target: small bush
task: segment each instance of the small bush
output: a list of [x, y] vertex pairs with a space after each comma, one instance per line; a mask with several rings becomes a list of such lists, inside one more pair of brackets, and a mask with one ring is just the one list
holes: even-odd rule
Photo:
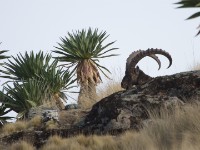
[[52, 143], [56, 145], [64, 144], [63, 143], [64, 141], [63, 140], [60, 136], [56, 135], [55, 135], [51, 137], [50, 137], [47, 142], [46, 144], [49, 145], [47, 144], [52, 144]]
[[125, 133], [120, 136], [119, 140], [120, 141], [116, 143], [118, 148], [119, 148], [119, 150], [148, 150], [156, 150], [156, 148], [152, 140], [147, 134], [143, 134], [142, 132], [137, 132], [129, 131]]
[[14, 123], [9, 123], [4, 125], [2, 129], [3, 134], [7, 134], [5, 135], [10, 134], [14, 132], [21, 131], [27, 129], [27, 122], [23, 121], [18, 121]]
[[99, 136], [93, 135], [95, 136], [88, 136], [80, 135], [72, 138], [64, 139], [60, 138], [62, 137], [55, 136], [51, 137], [43, 147], [42, 150], [52, 150], [54, 149], [59, 150], [63, 150], [67, 148], [69, 150], [117, 150], [115, 145], [116, 145], [115, 141], [113, 140], [112, 136]]
[[45, 128], [48, 129], [54, 129], [58, 128], [58, 123], [53, 120], [49, 120], [49, 121], [45, 123]]
[[29, 128], [32, 127], [37, 127], [41, 126], [42, 120], [41, 116], [36, 116], [29, 121], [28, 120], [28, 124], [27, 122]]
[[61, 150], [61, 147], [65, 144], [63, 139], [60, 137], [56, 135], [51, 137], [50, 137], [46, 143], [42, 148], [42, 150]]

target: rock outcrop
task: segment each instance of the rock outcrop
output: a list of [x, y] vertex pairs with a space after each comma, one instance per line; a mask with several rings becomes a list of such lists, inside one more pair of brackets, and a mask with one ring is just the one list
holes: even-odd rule
[[35, 117], [36, 116], [40, 116], [42, 117], [42, 121], [45, 122], [50, 121], [48, 120], [53, 120], [57, 122], [59, 122], [59, 118], [58, 114], [59, 110], [57, 107], [49, 107], [42, 106], [34, 108], [33, 108], [29, 110], [28, 117], [28, 119], [31, 119]]
[[121, 91], [113, 94], [103, 99], [94, 105], [92, 109], [88, 115], [85, 120], [84, 128], [90, 130], [94, 133], [103, 132], [107, 132], [115, 130], [121, 130], [134, 129], [138, 130], [144, 126], [145, 124], [149, 122], [149, 112], [156, 110], [159, 114], [159, 110], [166, 109], [183, 105], [186, 103], [194, 102], [198, 102], [200, 98], [200, 71], [194, 71], [190, 72], [185, 72], [172, 75], [168, 76], [157, 77], [145, 84], [135, 86], [128, 90]]
[[[188, 72], [180, 73], [168, 76], [157, 77], [145, 84], [135, 86], [128, 90], [121, 91], [113, 94], [103, 99], [95, 104], [89, 112], [83, 112], [77, 109], [75, 111], [75, 117], [80, 111], [81, 117], [79, 121], [76, 119], [72, 119], [73, 125], [68, 128], [62, 126], [61, 128], [50, 130], [48, 130], [41, 128], [31, 131], [21, 131], [8, 136], [2, 137], [0, 138], [0, 142], [7, 144], [15, 142], [21, 139], [26, 139], [28, 135], [31, 139], [33, 141], [33, 145], [38, 148], [42, 146], [50, 136], [59, 135], [63, 137], [67, 137], [74, 136], [80, 134], [94, 134], [92, 133], [101, 134], [108, 133], [113, 134], [117, 134], [121, 133], [125, 130], [132, 129], [136, 130], [140, 130], [143, 126], [151, 122], [150, 115], [149, 115], [151, 111], [156, 111], [158, 114], [160, 110], [165, 109], [171, 110], [171, 108], [178, 107], [183, 105], [187, 103], [200, 102], [200, 71], [194, 71]], [[69, 115], [65, 122], [65, 126], [70, 119], [73, 115]], [[72, 113], [72, 109], [65, 112], [71, 114]]]

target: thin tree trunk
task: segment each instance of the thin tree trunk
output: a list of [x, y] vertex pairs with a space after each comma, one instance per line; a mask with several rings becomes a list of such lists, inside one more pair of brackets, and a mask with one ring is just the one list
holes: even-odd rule
[[78, 99], [78, 103], [79, 107], [84, 108], [88, 108], [90, 107], [97, 102], [96, 86], [94, 83], [90, 82], [87, 84], [82, 84], [80, 88], [80, 91]]
[[54, 96], [56, 105], [60, 111], [64, 109], [65, 107], [65, 106], [60, 98], [58, 94], [55, 94]]

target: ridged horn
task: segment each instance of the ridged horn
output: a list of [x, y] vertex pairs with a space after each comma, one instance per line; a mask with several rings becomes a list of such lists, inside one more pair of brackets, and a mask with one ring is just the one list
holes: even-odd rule
[[156, 55], [152, 54], [153, 55], [148, 56], [154, 59], [158, 64], [159, 66], [158, 71], [161, 67], [161, 63], [159, 59]]
[[[127, 59], [126, 64], [126, 69], [128, 69], [131, 62], [134, 58], [135, 57], [140, 53], [144, 51], [145, 50], [137, 50], [139, 51], [132, 52]], [[148, 56], [152, 58], [158, 63], [159, 66], [158, 71], [161, 67], [161, 63], [159, 59], [155, 54], [152, 54]]]
[[132, 61], [130, 62], [129, 66], [134, 67], [135, 67], [138, 62], [143, 58], [147, 56], [151, 57], [156, 60], [157, 59], [159, 60], [157, 56], [155, 58], [155, 54], [160, 54], [168, 58], [169, 62], [169, 66], [166, 68], [169, 68], [172, 64], [172, 59], [171, 55], [167, 52], [161, 49], [156, 49], [150, 48], [152, 49], [148, 49], [145, 51], [141, 51], [132, 57]]

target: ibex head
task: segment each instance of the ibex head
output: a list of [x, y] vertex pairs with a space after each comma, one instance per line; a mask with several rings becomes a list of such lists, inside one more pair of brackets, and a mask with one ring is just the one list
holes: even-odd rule
[[121, 83], [121, 87], [125, 89], [129, 89], [130, 88], [134, 85], [143, 84], [147, 82], [153, 78], [147, 75], [141, 70], [140, 70], [138, 66], [136, 66], [139, 61], [143, 58], [147, 56], [148, 56], [152, 58], [157, 62], [159, 66], [158, 70], [160, 69], [161, 65], [161, 63], [159, 59], [155, 54], [160, 54], [168, 58], [169, 62], [169, 64], [168, 68], [170, 67], [172, 63], [172, 59], [170, 54], [163, 50], [159, 49], [147, 49], [146, 51], [142, 50], [139, 50], [134, 52], [127, 58], [126, 67], [125, 75]]

